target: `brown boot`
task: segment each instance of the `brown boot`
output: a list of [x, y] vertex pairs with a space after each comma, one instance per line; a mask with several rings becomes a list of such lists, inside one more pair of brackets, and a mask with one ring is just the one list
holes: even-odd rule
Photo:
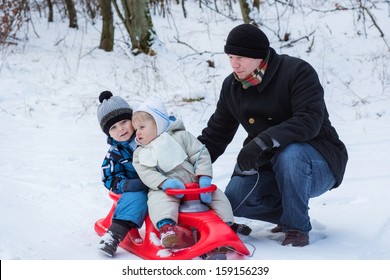
[[285, 233], [285, 238], [283, 242], [282, 243], [283, 246], [287, 245], [291, 245], [294, 247], [303, 247], [309, 244], [309, 238], [308, 234], [306, 234], [298, 230], [290, 230]]
[[282, 225], [279, 224], [270, 230], [272, 231], [270, 232], [274, 233], [278, 233], [283, 232], [283, 230]]

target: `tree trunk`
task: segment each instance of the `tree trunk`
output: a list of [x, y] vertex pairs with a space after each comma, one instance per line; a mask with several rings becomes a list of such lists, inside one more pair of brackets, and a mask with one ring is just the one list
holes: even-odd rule
[[132, 45], [132, 53], [136, 55], [140, 53], [144, 53], [150, 55], [154, 55], [155, 53], [151, 48], [154, 42], [155, 38], [155, 33], [151, 17], [149, 8], [146, 0], [122, 0], [122, 4], [124, 11], [124, 21], [126, 28], [129, 33]]
[[99, 48], [104, 50], [107, 51], [111, 51], [113, 50], [114, 42], [114, 31], [113, 16], [111, 4], [111, 0], [99, 0], [102, 18], [102, 29]]
[[[93, 6], [91, 5], [91, 1], [93, 0], [86, 0], [86, 5], [88, 14], [90, 15], [91, 19], [95, 19], [96, 15], [96, 5], [94, 1], [92, 2], [93, 4]], [[100, 0], [98, 1], [101, 2]]]
[[254, 24], [252, 25], [258, 26], [257, 22], [259, 21], [260, 17], [260, 0], [256, 0], [252, 1], [248, 0], [240, 0], [240, 7], [244, 23]]
[[73, 0], [65, 0], [65, 3], [66, 5], [69, 18], [69, 27], [72, 28], [78, 28], [77, 18], [77, 14]]
[[247, 0], [240, 0], [239, 3], [240, 3], [240, 7], [244, 23], [249, 23], [253, 22], [253, 21], [250, 16], [251, 9], [250, 11], [249, 4], [248, 5]]
[[53, 7], [52, 2], [51, 0], [47, 0], [48, 7], [49, 11], [48, 16], [48, 22], [53, 22], [54, 18], [53, 20]]
[[187, 12], [185, 6], [184, 0], [182, 0], [181, 3], [182, 8], [183, 12], [184, 18], [187, 18]]

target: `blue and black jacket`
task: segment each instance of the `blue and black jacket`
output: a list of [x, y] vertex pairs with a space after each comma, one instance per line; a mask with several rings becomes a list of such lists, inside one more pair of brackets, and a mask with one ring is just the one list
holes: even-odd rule
[[119, 199], [113, 215], [113, 219], [120, 220], [131, 221], [136, 224], [139, 229], [142, 225], [147, 213], [147, 198], [148, 188], [139, 178], [133, 166], [133, 153], [136, 147], [135, 136], [133, 136], [130, 140], [123, 142], [119, 142], [108, 136], [107, 144], [111, 145], [102, 163], [102, 181], [107, 189], [117, 194], [121, 195]]
[[133, 158], [133, 153], [136, 147], [135, 136], [133, 136], [130, 140], [123, 142], [119, 142], [110, 137], [109, 136], [107, 142], [110, 146], [102, 164], [102, 180], [106, 188], [118, 194], [125, 192], [148, 191], [148, 189], [139, 178], [132, 164]]

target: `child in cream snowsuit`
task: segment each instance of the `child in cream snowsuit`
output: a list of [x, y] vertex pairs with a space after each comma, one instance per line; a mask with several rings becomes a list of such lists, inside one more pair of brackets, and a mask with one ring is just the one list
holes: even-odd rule
[[[185, 129], [182, 121], [168, 115], [164, 105], [160, 100], [151, 98], [133, 112], [133, 125], [136, 130], [136, 139], [139, 145], [134, 153], [133, 165], [142, 181], [149, 187], [148, 200], [148, 212], [155, 227], [160, 230], [161, 242], [165, 248], [179, 248], [186, 247], [191, 243], [184, 240], [186, 235], [181, 235], [177, 227], [180, 199], [183, 195], [172, 196], [165, 193], [166, 188], [185, 189], [184, 183], [199, 182], [200, 188], [209, 187], [213, 176], [211, 159], [208, 150], [199, 140]], [[201, 194], [201, 201], [207, 204], [226, 224], [233, 224], [234, 219], [230, 203], [222, 191], [218, 189], [214, 192]]]

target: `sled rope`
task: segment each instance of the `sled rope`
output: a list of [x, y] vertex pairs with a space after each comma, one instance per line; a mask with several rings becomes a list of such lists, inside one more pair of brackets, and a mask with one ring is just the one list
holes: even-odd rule
[[247, 247], [247, 245], [253, 248], [253, 252], [249, 255], [246, 255], [238, 251], [233, 248], [228, 246], [224, 246], [226, 249], [237, 254], [248, 257], [253, 257], [255, 250], [256, 252], [256, 248], [253, 244], [249, 243], [243, 242]]
[[250, 195], [253, 192], [259, 181], [259, 172], [257, 172], [256, 171], [257, 177], [256, 181], [254, 185], [250, 191], [246, 196], [241, 202], [233, 211], [233, 213], [241, 206]]

